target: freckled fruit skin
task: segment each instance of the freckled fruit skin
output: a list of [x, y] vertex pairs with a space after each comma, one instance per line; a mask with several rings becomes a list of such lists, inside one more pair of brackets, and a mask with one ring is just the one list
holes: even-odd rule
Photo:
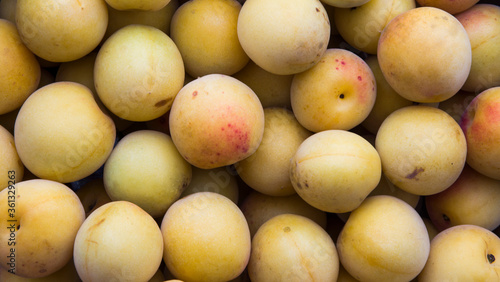
[[380, 127], [376, 135], [375, 146], [380, 155], [384, 174], [394, 185], [403, 190], [418, 195], [431, 195], [442, 191], [451, 186], [459, 176], [465, 164], [467, 149], [465, 137], [457, 122], [448, 114], [442, 110], [428, 106], [419, 105], [405, 107], [395, 111], [386, 118]]
[[327, 130], [312, 135], [301, 144], [291, 161], [290, 176], [294, 189], [301, 198], [314, 207], [327, 212], [342, 213], [351, 211], [358, 207], [379, 182], [381, 177], [381, 163], [379, 155], [373, 146], [362, 137], [352, 132], [341, 130]]
[[430, 250], [430, 242], [427, 230], [422, 219], [415, 209], [403, 201], [391, 196], [379, 195], [368, 197], [349, 217], [337, 240], [337, 249], [341, 263], [352, 276], [360, 281], [410, 281], [417, 276], [424, 267]]
[[204, 169], [209, 169], [233, 164], [249, 156], [255, 152], [262, 140], [264, 128], [264, 111], [255, 93], [247, 86], [238, 80], [229, 76], [220, 74], [211, 74], [196, 79], [185, 85], [178, 93], [172, 105], [169, 117], [170, 133], [174, 143], [183, 157], [194, 166]]
[[295, 74], [291, 86], [291, 103], [293, 111], [298, 121], [307, 129], [314, 132], [333, 129], [349, 130], [360, 124], [368, 115], [373, 107], [376, 97], [376, 84], [374, 75], [369, 66], [359, 56], [348, 50], [333, 48], [327, 50], [315, 66], [299, 74]]
[[[70, 188], [63, 184], [54, 181], [41, 179], [17, 182], [14, 189], [5, 189], [0, 192], [0, 206], [4, 207], [0, 213], [0, 221], [2, 225], [0, 232], [0, 267], [10, 269], [7, 263], [11, 262], [9, 256], [11, 252], [11, 248], [15, 248], [15, 271], [17, 275], [27, 278], [37, 278], [47, 276], [58, 271], [71, 261], [74, 240], [85, 218], [85, 212], [83, 206], [78, 197]], [[11, 237], [12, 231], [15, 235], [14, 241], [8, 241]], [[7, 229], [12, 224], [16, 225], [14, 229]], [[14, 202], [9, 196], [15, 196]], [[8, 220], [15, 220], [15, 222], [8, 222]], [[8, 208], [13, 208], [9, 212]], [[15, 241], [15, 245], [10, 243]]]
[[156, 221], [147, 213], [136, 205], [127, 201], [114, 201], [101, 206], [88, 216], [79, 229], [74, 242], [73, 258], [78, 273], [83, 281], [148, 281], [157, 271], [162, 261], [163, 243], [161, 231]]
[[37, 89], [41, 76], [41, 71], [40, 66], [34, 55], [23, 43], [16, 28], [16, 25], [4, 19], [0, 19], [0, 38], [3, 38], [0, 42], [0, 50], [2, 50], [2, 56], [0, 56], [0, 115], [6, 114], [19, 108], [33, 91]]
[[295, 74], [303, 71], [315, 65], [320, 59], [327, 48], [330, 36], [331, 29], [326, 10], [319, 0], [277, 0], [273, 1], [263, 0], [247, 0], [243, 5], [238, 18], [237, 31], [238, 37], [242, 47], [252, 61], [267, 71], [279, 75]]
[[259, 282], [274, 281], [336, 281], [339, 270], [339, 260], [335, 244], [327, 232], [313, 221], [305, 217], [294, 214], [282, 214], [274, 217], [263, 224], [252, 239], [252, 251], [248, 267], [248, 271], [251, 281]]
[[493, 87], [482, 92], [475, 97], [467, 107], [461, 120], [460, 124], [467, 140], [467, 163], [473, 168], [479, 172], [489, 177], [496, 179], [500, 179], [500, 148], [498, 145], [500, 141], [500, 87]]
[[251, 249], [251, 240], [249, 228], [244, 216], [238, 206], [226, 197], [214, 192], [199, 192], [185, 197], [175, 202], [167, 211], [161, 223], [161, 229], [163, 236], [165, 249], [163, 254], [163, 258], [168, 269], [174, 276], [184, 281], [229, 281], [239, 276], [247, 266]]
[[464, 84], [470, 72], [472, 56], [471, 45], [466, 31], [457, 19], [445, 11], [431, 7], [419, 7], [407, 11], [399, 15], [389, 22], [382, 32], [378, 44], [377, 55], [381, 69], [387, 81], [395, 91], [405, 98], [414, 102], [429, 103], [439, 102], [448, 99], [460, 90]]

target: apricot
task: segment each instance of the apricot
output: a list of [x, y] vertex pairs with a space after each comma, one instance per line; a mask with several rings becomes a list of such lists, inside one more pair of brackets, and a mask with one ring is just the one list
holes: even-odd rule
[[395, 17], [383, 30], [378, 43], [377, 56], [382, 71], [387, 81], [398, 94], [411, 101], [425, 103], [435, 103], [448, 99], [460, 90], [464, 84], [470, 72], [472, 55], [471, 46], [467, 33], [461, 23], [452, 15], [440, 9], [431, 7], [419, 7], [407, 11]]
[[0, 48], [5, 55], [0, 56], [0, 114], [5, 114], [10, 112], [19, 108], [33, 91], [37, 89], [41, 76], [41, 71], [40, 66], [35, 56], [24, 44], [21, 39], [15, 24], [5, 19], [0, 19], [0, 36], [2, 39], [0, 42]]
[[233, 164], [248, 157], [256, 151], [262, 139], [264, 131], [264, 111], [257, 96], [248, 86], [234, 78], [221, 74], [211, 74], [196, 79], [185, 85], [179, 92], [173, 102], [169, 117], [170, 133], [174, 143], [183, 157], [194, 166], [204, 169], [214, 168]]

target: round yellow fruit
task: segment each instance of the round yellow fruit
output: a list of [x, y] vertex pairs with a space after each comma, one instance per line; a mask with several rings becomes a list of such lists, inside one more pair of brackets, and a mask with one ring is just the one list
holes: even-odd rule
[[248, 157], [256, 151], [262, 139], [264, 131], [264, 111], [257, 96], [248, 86], [234, 78], [221, 74], [211, 74], [196, 79], [188, 83], [178, 93], [172, 105], [169, 117], [170, 134], [174, 143], [183, 157], [190, 163], [198, 168], [209, 169], [233, 164]]
[[236, 204], [226, 197], [214, 192], [199, 192], [178, 200], [168, 209], [162, 221], [161, 226], [165, 248], [163, 257], [169, 271], [176, 277], [185, 281], [228, 281], [237, 277], [245, 270], [250, 256], [251, 244], [250, 231], [244, 216]]
[[241, 9], [241, 4], [235, 0], [191, 0], [180, 6], [175, 12], [172, 19], [170, 33], [171, 37], [179, 49], [185, 64], [186, 72], [193, 77], [200, 77], [209, 74], [215, 73], [231, 75], [242, 69], [248, 63], [249, 58], [242, 48], [238, 39], [237, 30], [238, 15]]
[[337, 240], [337, 248], [340, 260], [345, 269], [355, 278], [361, 281], [410, 281], [417, 276], [424, 267], [430, 251], [430, 242], [426, 227], [422, 219], [415, 209], [403, 201], [392, 196], [380, 195], [369, 197], [355, 210], [351, 213]]
[[282, 214], [274, 217], [263, 224], [252, 239], [252, 250], [248, 267], [248, 273], [251, 281], [336, 281], [339, 270], [339, 260], [335, 244], [327, 232], [313, 221], [303, 216], [292, 214]]
[[387, 81], [398, 94], [411, 101], [425, 103], [435, 103], [448, 99], [460, 90], [464, 84], [470, 72], [472, 56], [471, 44], [466, 31], [460, 22], [452, 15], [440, 9], [431, 7], [418, 7], [399, 14], [389, 22], [382, 32], [378, 44], [377, 55], [381, 69]]
[[108, 16], [106, 2], [99, 0], [61, 1], [53, 0], [18, 0], [16, 8], [16, 23], [22, 40], [31, 51], [41, 58], [53, 62], [65, 62], [78, 59], [86, 55], [96, 48], [101, 41], [107, 28], [108, 20]]
[[384, 175], [397, 187], [412, 194], [421, 195], [431, 195], [442, 191], [451, 186], [459, 176], [465, 164], [467, 149], [465, 135], [456, 121], [448, 114], [442, 110], [427, 106], [408, 106], [395, 111], [384, 120], [376, 136], [375, 146], [381, 158]]
[[183, 191], [189, 184], [192, 174], [191, 165], [184, 160], [167, 134], [151, 130], [139, 130], [128, 134], [120, 140], [105, 163], [103, 178], [106, 191], [112, 200], [124, 200], [134, 203], [150, 214], [154, 218], [161, 218], [173, 202], [177, 200]]
[[309, 137], [312, 133], [304, 128], [296, 119], [291, 111], [283, 108], [266, 108], [264, 111], [265, 122], [264, 133], [261, 143], [255, 152], [250, 156], [235, 164], [235, 168], [242, 180], [253, 189], [267, 195], [276, 196], [283, 196], [295, 194], [289, 175], [290, 165], [290, 160], [293, 156], [298, 148], [305, 139]]
[[86, 87], [80, 84], [72, 82], [55, 82], [37, 90], [28, 98], [19, 111], [15, 124], [15, 144], [20, 158], [26, 168], [38, 177], [66, 183], [76, 181], [90, 175], [103, 165], [111, 152], [115, 141], [116, 131], [114, 124], [110, 117], [104, 114], [98, 106], [90, 90]]
[[379, 154], [369, 142], [357, 134], [343, 130], [327, 130], [315, 134], [306, 139], [299, 147], [291, 160], [290, 177], [294, 188], [298, 195], [311, 205], [323, 211], [335, 213], [342, 213], [351, 211], [358, 207], [380, 181], [382, 172]]
[[16, 275], [28, 278], [35, 278], [48, 276], [58, 271], [70, 262], [72, 256], [73, 244], [78, 231], [85, 218], [84, 209], [77, 195], [66, 185], [53, 181], [42, 179], [36, 179], [19, 182], [0, 192], [0, 206], [4, 207], [0, 213], [0, 221], [4, 223], [0, 231], [0, 244], [4, 247], [0, 248], [0, 267], [8, 270], [13, 268]]
[[16, 25], [9, 21], [0, 18], [0, 38], [3, 38], [0, 42], [0, 49], [4, 53], [0, 58], [0, 114], [6, 114], [19, 108], [33, 91], [37, 90], [41, 75], [41, 71], [39, 63], [34, 55], [23, 43], [16, 28]]
[[15, 145], [14, 136], [2, 126], [0, 124], [0, 187], [0, 191], [9, 186], [9, 184], [14, 184], [23, 180], [24, 170], [24, 166], [17, 152]]
[[275, 1], [259, 0], [247, 0], [243, 5], [238, 18], [237, 33], [241, 45], [252, 61], [267, 71], [276, 74], [284, 75], [298, 73], [306, 70], [313, 66], [320, 60], [322, 55], [326, 51], [330, 36], [330, 23], [325, 8], [319, 0], [279, 0]]
[[83, 281], [111, 281], [115, 279], [119, 281], [148, 281], [159, 269], [162, 259], [163, 243], [161, 231], [156, 221], [147, 213], [135, 204], [125, 201], [113, 201], [98, 208], [86, 218], [77, 233], [74, 243], [73, 257], [77, 272]]
[[239, 201], [239, 190], [237, 174], [228, 167], [222, 167], [210, 169], [202, 169], [192, 166], [192, 177], [189, 184], [182, 193], [180, 197], [184, 197], [194, 193], [203, 192], [215, 192], [227, 197], [237, 205]]
[[271, 196], [260, 193], [256, 191], [251, 191], [241, 203], [240, 207], [248, 223], [252, 237], [253, 237], [261, 225], [275, 216], [282, 214], [297, 214], [309, 218], [326, 230], [327, 224], [327, 216], [325, 212], [311, 206], [296, 194], [285, 196]]
[[157, 118], [168, 112], [177, 93], [183, 86], [185, 74], [181, 55], [174, 42], [163, 31], [151, 26], [133, 24], [120, 29], [104, 42], [97, 55], [94, 70], [94, 82], [97, 93], [103, 103], [109, 110], [120, 118], [136, 122], [147, 121]]

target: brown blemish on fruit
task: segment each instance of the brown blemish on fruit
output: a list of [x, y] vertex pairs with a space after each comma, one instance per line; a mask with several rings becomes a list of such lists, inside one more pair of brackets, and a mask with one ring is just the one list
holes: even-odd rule
[[155, 104], [155, 107], [161, 107], [167, 104], [168, 101], [165, 99], [160, 101]]
[[286, 233], [287, 233], [291, 231], [291, 228], [288, 226], [287, 226], [282, 230]]
[[407, 177], [404, 178], [409, 179], [413, 179], [417, 180], [419, 179], [415, 177], [420, 173], [424, 171], [425, 170], [421, 167], [417, 168], [415, 168], [413, 172], [405, 176]]
[[43, 273], [47, 272], [47, 269], [43, 269], [39, 270], [39, 273]]

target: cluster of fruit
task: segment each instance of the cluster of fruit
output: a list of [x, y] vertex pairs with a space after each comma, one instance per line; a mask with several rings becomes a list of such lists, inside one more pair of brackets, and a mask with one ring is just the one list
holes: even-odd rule
[[0, 281], [500, 281], [500, 6], [493, 1], [463, 0], [88, 0], [0, 0]]

